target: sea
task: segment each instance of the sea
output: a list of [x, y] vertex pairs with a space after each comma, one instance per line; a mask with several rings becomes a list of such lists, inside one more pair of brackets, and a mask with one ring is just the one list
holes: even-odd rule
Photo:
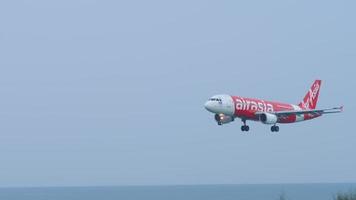
[[55, 187], [11, 188], [0, 188], [0, 200], [333, 200], [336, 194], [342, 192], [356, 192], [356, 183], [332, 183], [328, 184], [261, 184], [217, 185], [181, 185], [159, 186], [120, 186], [86, 187]]

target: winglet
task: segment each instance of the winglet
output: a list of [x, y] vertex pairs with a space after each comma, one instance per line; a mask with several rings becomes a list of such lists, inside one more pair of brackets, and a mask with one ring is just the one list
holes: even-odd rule
[[343, 107], [345, 106], [342, 106], [333, 108], [331, 109], [336, 110], [339, 112], [343, 112]]

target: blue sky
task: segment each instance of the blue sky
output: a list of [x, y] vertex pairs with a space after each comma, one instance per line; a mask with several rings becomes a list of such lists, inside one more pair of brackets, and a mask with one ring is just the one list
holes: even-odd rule
[[[4, 1], [0, 3], [0, 163], [0, 186], [124, 185], [183, 184], [321, 182], [356, 182], [356, 172], [354, 120], [355, 108], [355, 79], [356, 35], [354, 1], [96, 1], [65, 1]], [[216, 125], [212, 114], [203, 109], [203, 104], [211, 95], [223, 93], [294, 103], [298, 103], [316, 78], [323, 80], [318, 107], [323, 108], [345, 105], [345, 112], [337, 115], [330, 115], [310, 121], [289, 125], [281, 125], [279, 134], [271, 134], [268, 126], [255, 122], [250, 122], [250, 133], [241, 133], [239, 120], [221, 127]]]

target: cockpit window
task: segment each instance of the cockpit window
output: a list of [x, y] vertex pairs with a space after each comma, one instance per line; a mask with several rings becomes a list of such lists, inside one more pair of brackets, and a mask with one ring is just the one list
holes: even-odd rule
[[210, 101], [216, 101], [220, 102], [223, 101], [219, 98], [210, 98]]

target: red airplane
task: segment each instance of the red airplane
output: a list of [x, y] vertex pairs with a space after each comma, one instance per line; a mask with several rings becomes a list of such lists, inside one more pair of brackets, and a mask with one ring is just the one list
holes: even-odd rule
[[204, 105], [207, 110], [215, 114], [215, 119], [219, 126], [220, 125], [232, 122], [236, 118], [240, 118], [244, 124], [240, 127], [242, 131], [249, 131], [249, 126], [245, 124], [247, 120], [260, 121], [265, 124], [271, 124], [271, 132], [278, 132], [280, 127], [275, 124], [280, 123], [293, 123], [313, 119], [325, 114], [342, 112], [344, 106], [327, 109], [316, 109], [316, 105], [318, 100], [319, 92], [321, 84], [321, 80], [315, 80], [315, 81], [305, 96], [302, 102], [297, 105], [283, 103], [236, 96], [224, 95], [216, 95], [210, 98]]

